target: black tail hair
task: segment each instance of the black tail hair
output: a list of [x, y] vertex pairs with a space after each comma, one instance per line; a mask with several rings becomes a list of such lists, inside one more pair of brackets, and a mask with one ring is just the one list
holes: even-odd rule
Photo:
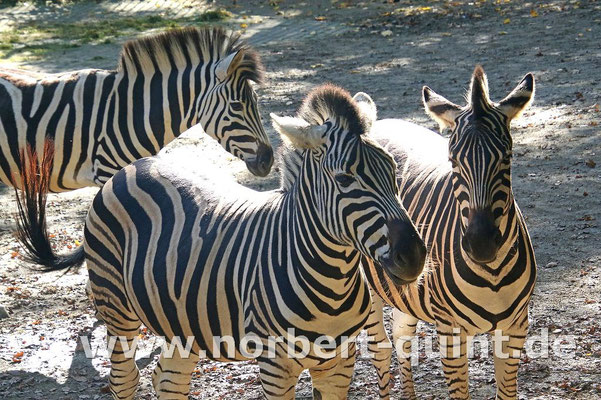
[[82, 245], [69, 254], [57, 255], [53, 250], [47, 230], [46, 217], [46, 205], [54, 154], [53, 140], [46, 139], [40, 162], [36, 153], [29, 144], [26, 151], [20, 150], [20, 168], [22, 195], [18, 189], [18, 180], [13, 175], [13, 183], [17, 200], [18, 212], [16, 216], [17, 222], [17, 228], [16, 235], [25, 252], [25, 261], [41, 266], [40, 271], [53, 271], [67, 269], [81, 265], [85, 259]]

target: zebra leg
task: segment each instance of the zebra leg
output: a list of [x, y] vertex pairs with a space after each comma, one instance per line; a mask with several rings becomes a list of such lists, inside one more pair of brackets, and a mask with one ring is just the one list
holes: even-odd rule
[[400, 395], [402, 399], [415, 399], [417, 398], [415, 393], [411, 362], [412, 352], [412, 340], [415, 336], [418, 319], [397, 309], [393, 309], [392, 333], [398, 361], [400, 365]]
[[348, 354], [343, 357], [340, 355], [315, 368], [310, 369], [313, 387], [313, 399], [318, 400], [342, 400], [347, 398], [348, 392], [353, 374], [356, 357], [356, 346], [355, 342], [349, 342], [348, 347]]
[[497, 354], [495, 345], [494, 358], [495, 376], [497, 387], [496, 396], [496, 400], [517, 399], [517, 377], [521, 353], [526, 339], [527, 329], [527, 316], [525, 329], [521, 327], [515, 330], [503, 331], [502, 334], [507, 340], [502, 341], [502, 354]]
[[199, 356], [191, 352], [187, 357], [182, 357], [179, 350], [176, 348], [171, 356], [166, 356], [164, 350], [161, 354], [157, 365], [153, 371], [152, 378], [152, 382], [158, 398], [160, 400], [168, 399], [173, 400], [187, 400], [190, 389], [191, 376], [199, 360]]
[[[136, 391], [140, 376], [135, 360], [135, 348], [141, 322], [132, 310], [130, 305], [122, 303], [121, 298], [111, 291], [103, 287], [101, 283], [96, 284], [96, 275], [91, 272], [90, 286], [96, 311], [96, 317], [105, 323], [107, 330], [107, 337], [111, 366], [109, 378], [109, 387], [114, 399], [125, 400], [133, 399]], [[92, 261], [88, 261], [88, 265], [92, 265]]]
[[388, 336], [384, 325], [383, 314], [383, 303], [380, 297], [372, 293], [372, 308], [365, 326], [369, 340], [368, 345], [368, 349], [371, 356], [371, 361], [377, 371], [378, 377], [379, 395], [380, 399], [389, 399], [390, 389], [390, 368], [392, 353], [392, 344]]
[[470, 399], [468, 383], [467, 337], [465, 331], [458, 327], [442, 326], [437, 326], [442, 366], [449, 393], [451, 399], [457, 399], [466, 400]]
[[303, 370], [302, 366], [294, 359], [286, 356], [279, 355], [274, 358], [259, 358], [258, 363], [260, 370], [260, 378], [266, 400], [274, 400], [278, 399], [289, 400], [293, 400], [295, 396], [295, 388], [298, 378]]

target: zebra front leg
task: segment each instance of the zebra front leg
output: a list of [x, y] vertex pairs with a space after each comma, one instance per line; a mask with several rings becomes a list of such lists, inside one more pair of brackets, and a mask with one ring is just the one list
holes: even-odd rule
[[390, 368], [392, 353], [392, 344], [388, 336], [384, 325], [383, 314], [383, 303], [380, 297], [372, 293], [372, 308], [365, 326], [369, 340], [368, 343], [368, 349], [371, 355], [371, 361], [377, 371], [378, 377], [379, 395], [380, 399], [389, 399], [390, 389]]
[[356, 357], [356, 342], [348, 342], [347, 354], [341, 355], [340, 354], [328, 361], [318, 367], [310, 369], [310, 373], [312, 378], [313, 392], [313, 400], [342, 400], [347, 398], [349, 389], [353, 374]]
[[178, 349], [175, 349], [172, 355], [165, 354], [165, 350], [162, 351], [159, 360], [153, 372], [152, 378], [153, 386], [159, 400], [187, 400], [190, 389], [191, 376], [199, 360], [199, 356], [191, 352], [187, 354], [182, 355]]
[[415, 393], [411, 362], [412, 356], [412, 341], [415, 337], [415, 335], [418, 319], [397, 309], [393, 309], [392, 334], [397, 356], [400, 366], [400, 395], [402, 399], [415, 399], [417, 398]]
[[456, 327], [444, 326], [437, 326], [442, 366], [449, 393], [451, 399], [457, 399], [466, 400], [470, 399], [468, 379], [467, 335], [464, 330]]
[[[514, 330], [502, 331], [502, 345], [495, 345], [493, 353], [494, 357], [495, 377], [497, 386], [496, 395], [497, 400], [517, 399], [517, 377], [521, 353], [526, 339], [527, 331], [527, 316], [525, 327], [518, 327]], [[502, 350], [500, 354], [498, 352], [499, 348]]]

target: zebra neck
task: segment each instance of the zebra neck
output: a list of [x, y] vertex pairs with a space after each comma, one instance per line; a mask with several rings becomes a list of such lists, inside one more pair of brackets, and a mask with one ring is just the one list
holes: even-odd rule
[[[130, 154], [134, 158], [125, 161], [131, 162], [139, 158], [156, 154], [165, 146], [189, 128], [198, 122], [195, 113], [196, 102], [199, 98], [203, 98], [206, 88], [199, 76], [200, 67], [174, 71], [158, 71], [152, 74], [133, 69], [117, 72], [111, 105], [114, 111], [115, 119], [113, 126], [121, 138], [130, 138], [133, 146], [138, 154]], [[128, 158], [128, 154], [123, 154]]]
[[288, 212], [280, 214], [283, 216], [282, 224], [288, 227], [289, 236], [294, 240], [288, 242], [292, 247], [288, 249], [291, 256], [288, 268], [295, 269], [297, 274], [313, 278], [315, 284], [326, 287], [334, 293], [340, 295], [350, 290], [357, 284], [356, 279], [362, 277], [359, 273], [360, 253], [352, 247], [341, 243], [331, 235], [320, 220], [311, 197], [301, 194], [301, 185], [295, 185], [291, 192], [287, 193], [287, 202]]

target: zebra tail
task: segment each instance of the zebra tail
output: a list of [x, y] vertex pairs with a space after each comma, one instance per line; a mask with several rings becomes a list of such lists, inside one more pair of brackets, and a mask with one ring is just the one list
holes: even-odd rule
[[13, 175], [13, 186], [15, 190], [18, 211], [16, 216], [17, 222], [16, 236], [24, 250], [26, 261], [41, 266], [40, 271], [51, 271], [67, 269], [81, 265], [84, 260], [83, 246], [79, 246], [71, 253], [59, 255], [54, 252], [47, 229], [46, 216], [46, 205], [54, 154], [53, 140], [47, 139], [44, 144], [43, 154], [40, 161], [31, 146], [27, 145], [27, 151], [20, 150], [20, 169], [22, 188], [22, 194], [18, 189], [17, 180]]

